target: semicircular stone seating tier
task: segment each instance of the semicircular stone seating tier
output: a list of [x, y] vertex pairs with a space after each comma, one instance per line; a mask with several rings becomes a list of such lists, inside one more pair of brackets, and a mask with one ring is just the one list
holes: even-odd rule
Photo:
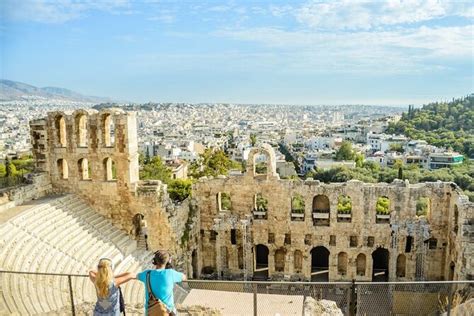
[[[153, 253], [137, 248], [135, 241], [75, 195], [69, 194], [61, 196], [50, 197], [36, 201], [10, 220], [0, 224], [0, 270], [56, 273], [67, 274], [86, 274], [88, 270], [94, 267], [101, 257], [111, 258], [115, 265], [115, 274], [125, 271], [138, 272], [150, 267]], [[0, 315], [56, 314], [70, 305], [67, 277], [28, 275], [0, 273]], [[96, 299], [95, 289], [89, 279], [84, 277], [72, 277], [75, 304], [94, 303]], [[128, 305], [138, 308], [144, 304], [144, 290], [142, 284], [137, 281], [130, 281], [122, 287], [125, 300]]]

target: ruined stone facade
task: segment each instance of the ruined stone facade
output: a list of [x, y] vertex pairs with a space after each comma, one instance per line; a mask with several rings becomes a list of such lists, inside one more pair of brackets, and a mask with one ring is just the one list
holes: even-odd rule
[[[454, 184], [438, 182], [411, 185], [406, 181], [372, 184], [355, 181], [327, 184], [311, 180], [280, 180], [276, 171], [275, 154], [268, 144], [250, 151], [246, 174], [211, 179], [203, 178], [193, 185], [192, 198], [178, 205], [171, 203], [166, 192], [166, 186], [157, 181], [139, 181], [136, 123], [135, 113], [114, 108], [98, 111], [52, 112], [45, 118], [30, 122], [34, 154], [38, 169], [49, 177], [53, 192], [73, 192], [84, 198], [93, 207], [133, 236], [134, 230], [134, 217], [139, 213], [147, 220], [149, 242], [152, 249], [168, 249], [177, 256], [179, 263], [191, 277], [234, 278], [260, 278], [302, 280], [435, 280], [470, 279], [474, 273], [473, 244], [473, 227], [474, 207]], [[265, 155], [266, 167], [257, 166], [256, 157]]]
[[[198, 210], [201, 242], [196, 246], [193, 270], [196, 277], [212, 273], [220, 277], [247, 276], [276, 279], [336, 281], [353, 279], [362, 281], [381, 280], [434, 280], [471, 279], [474, 272], [472, 223], [474, 212], [473, 206], [453, 183], [424, 183], [411, 185], [406, 181], [397, 180], [390, 184], [383, 183], [371, 184], [354, 181], [326, 184], [311, 180], [280, 180], [275, 172], [273, 151], [269, 146], [251, 151], [245, 175], [202, 179], [194, 185], [193, 194]], [[254, 162], [254, 156], [263, 152], [267, 155], [267, 174], [257, 174]], [[387, 212], [377, 212], [377, 202], [380, 197], [388, 199], [389, 203]], [[297, 209], [292, 201], [296, 196], [302, 201]], [[343, 207], [341, 197], [350, 202], [350, 207]], [[424, 210], [418, 210], [420, 201], [424, 201]], [[267, 202], [265, 208], [258, 204], [261, 199]], [[222, 202], [223, 195], [227, 201]]]
[[136, 112], [126, 112], [120, 109], [112, 108], [99, 111], [93, 110], [77, 110], [73, 112], [50, 112], [46, 118], [32, 121], [30, 125], [33, 152], [38, 170], [49, 175], [54, 193], [72, 192], [81, 196], [99, 212], [111, 219], [117, 225], [133, 235], [135, 230], [133, 217], [139, 214], [143, 215], [149, 227], [157, 228], [148, 230], [148, 241], [152, 249], [168, 249], [175, 253], [180, 253], [180, 235], [187, 220], [188, 209], [184, 211], [168, 202], [166, 187], [159, 181], [139, 181], [139, 173], [137, 143]]

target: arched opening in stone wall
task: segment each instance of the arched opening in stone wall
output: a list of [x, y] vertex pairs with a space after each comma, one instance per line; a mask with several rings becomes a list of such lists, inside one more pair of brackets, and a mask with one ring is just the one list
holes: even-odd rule
[[102, 137], [103, 143], [105, 147], [113, 147], [115, 144], [115, 123], [113, 118], [111, 114], [107, 113], [106, 113], [102, 115]]
[[305, 202], [303, 196], [299, 194], [296, 194], [292, 197], [291, 202], [291, 220], [296, 221], [304, 221], [305, 209]]
[[383, 282], [388, 281], [389, 271], [389, 251], [384, 248], [377, 248], [372, 254], [373, 265], [372, 274], [372, 281], [378, 281]]
[[259, 154], [254, 155], [254, 175], [266, 175], [268, 172], [268, 163], [269, 159], [266, 154], [262, 153], [257, 153]]
[[406, 257], [404, 254], [400, 254], [397, 258], [396, 273], [397, 277], [405, 277], [406, 275]]
[[458, 207], [455, 203], [454, 207], [454, 211], [453, 226], [453, 231], [456, 235], [458, 232], [458, 228], [459, 216], [459, 212]]
[[259, 244], [255, 248], [255, 264], [254, 277], [262, 279], [262, 278], [266, 279], [268, 276], [268, 260], [269, 250], [267, 246]]
[[201, 256], [202, 260], [202, 268], [201, 273], [209, 275], [214, 273], [216, 269], [216, 249], [214, 245], [212, 244], [207, 244], [202, 247], [202, 252]]
[[77, 114], [75, 118], [76, 139], [77, 145], [79, 147], [87, 147], [87, 116], [84, 114]]
[[328, 249], [323, 246], [319, 246], [311, 249], [311, 281], [321, 281], [325, 282], [329, 280], [329, 255], [330, 253]]
[[425, 217], [429, 216], [431, 209], [431, 202], [429, 198], [427, 197], [421, 197], [417, 200], [416, 205], [416, 215], [419, 216], [425, 216]]
[[62, 115], [58, 115], [55, 120], [55, 126], [57, 134], [57, 144], [61, 146], [62, 147], [66, 147], [67, 143], [66, 132], [66, 124], [65, 119]]
[[192, 275], [193, 279], [197, 279], [198, 277], [198, 262], [197, 251], [195, 250], [193, 250], [191, 257], [192, 271]]
[[360, 253], [357, 257], [356, 260], [356, 272], [358, 276], [365, 276], [366, 270], [366, 258], [365, 254]]
[[452, 281], [454, 280], [455, 270], [455, 266], [454, 262], [451, 261], [449, 268], [449, 270], [448, 281]]
[[266, 219], [267, 217], [268, 205], [268, 201], [266, 198], [265, 199], [261, 193], [257, 193], [254, 197], [254, 217], [257, 219]]
[[114, 161], [109, 157], [105, 158], [104, 158], [103, 162], [104, 180], [105, 181], [111, 181], [116, 180], [116, 166]]
[[337, 210], [337, 221], [340, 222], [351, 222], [352, 204], [351, 198], [349, 196], [345, 195], [339, 195], [338, 199]]
[[313, 211], [313, 224], [316, 226], [329, 226], [330, 222], [330, 207], [329, 198], [325, 195], [316, 195], [313, 199], [312, 209]]
[[231, 198], [229, 193], [222, 192], [218, 192], [216, 197], [217, 201], [217, 205], [218, 211], [230, 211], [231, 209]]
[[346, 275], [347, 273], [348, 257], [347, 253], [343, 252], [340, 252], [338, 255], [338, 274], [342, 275]]
[[89, 180], [90, 178], [90, 167], [87, 158], [82, 158], [78, 160], [78, 171], [79, 179], [82, 180]]
[[57, 168], [60, 180], [61, 179], [68, 179], [68, 165], [66, 160], [64, 159], [58, 159], [57, 162]]
[[389, 223], [390, 221], [390, 199], [386, 196], [382, 196], [378, 198], [376, 202], [376, 223]]
[[238, 265], [239, 269], [244, 269], [244, 257], [243, 248], [244, 247], [240, 246], [238, 248]]
[[294, 267], [295, 273], [301, 273], [303, 268], [303, 255], [301, 251], [299, 250], [295, 250], [294, 255]]
[[135, 214], [132, 219], [132, 223], [134, 231], [134, 237], [138, 238], [142, 233], [142, 222], [144, 219], [144, 215], [140, 213], [136, 214]]
[[285, 268], [285, 260], [286, 250], [282, 248], [280, 248], [275, 251], [275, 271], [278, 272], [284, 272]]

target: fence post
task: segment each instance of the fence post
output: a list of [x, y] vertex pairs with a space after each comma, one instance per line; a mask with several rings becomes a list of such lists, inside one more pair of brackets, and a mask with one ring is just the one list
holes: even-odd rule
[[349, 315], [351, 316], [355, 316], [356, 314], [356, 301], [357, 299], [356, 294], [356, 290], [355, 279], [352, 279], [351, 290], [350, 288], [349, 307]]
[[451, 308], [453, 296], [452, 289], [453, 284], [449, 284], [448, 297], [447, 314], [447, 316], [450, 316], [451, 312]]
[[73, 294], [72, 284], [71, 275], [68, 275], [68, 283], [70, 296], [71, 306], [71, 311], [73, 316], [77, 315], [75, 313], [74, 299]]
[[257, 284], [254, 283], [253, 286], [253, 304], [254, 316], [257, 316], [258, 315], [257, 310]]

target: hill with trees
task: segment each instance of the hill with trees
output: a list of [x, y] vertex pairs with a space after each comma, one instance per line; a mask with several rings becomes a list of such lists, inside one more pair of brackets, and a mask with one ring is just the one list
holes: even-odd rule
[[389, 124], [386, 133], [403, 134], [413, 139], [420, 139], [425, 140], [430, 144], [440, 147], [450, 148], [464, 154], [469, 157], [474, 158], [474, 93], [466, 97], [452, 100], [451, 102], [437, 102], [428, 104], [419, 109], [410, 106], [408, 112], [403, 113], [401, 120], [394, 124]]

